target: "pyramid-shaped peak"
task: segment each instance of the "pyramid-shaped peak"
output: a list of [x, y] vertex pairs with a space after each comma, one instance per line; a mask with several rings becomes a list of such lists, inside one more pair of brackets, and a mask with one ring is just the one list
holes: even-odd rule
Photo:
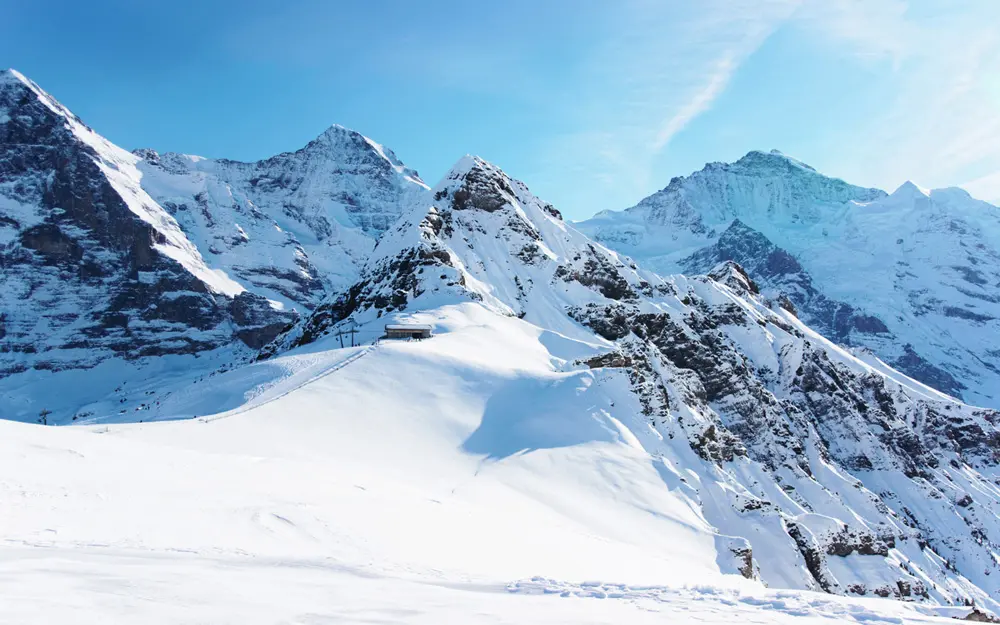
[[57, 104], [54, 99], [46, 93], [35, 83], [17, 70], [12, 68], [0, 70], [0, 87], [5, 87], [26, 88], [32, 91], [40, 98], [50, 100], [53, 104]]
[[366, 137], [358, 132], [338, 124], [333, 124], [327, 128], [314, 139], [307, 144], [306, 148], [328, 148], [331, 146], [352, 146], [363, 147], [366, 142]]
[[911, 181], [907, 180], [898, 187], [891, 195], [891, 197], [901, 199], [917, 199], [930, 197], [930, 191], [919, 186]]
[[726, 260], [719, 263], [710, 270], [707, 274], [708, 277], [715, 281], [728, 286], [739, 294], [744, 295], [752, 294], [756, 295], [760, 293], [759, 287], [752, 279], [743, 267], [734, 261], [730, 260]]
[[359, 132], [339, 124], [332, 124], [297, 153], [305, 152], [311, 155], [328, 154], [337, 159], [343, 155], [351, 159], [350, 154], [368, 153], [378, 159], [382, 159], [395, 171], [409, 181], [424, 189], [428, 188], [415, 170], [405, 165], [395, 154], [392, 150], [366, 136]]
[[777, 149], [773, 149], [767, 152], [756, 150], [751, 151], [737, 161], [734, 165], [757, 168], [770, 168], [779, 167], [783, 169], [793, 168], [805, 170], [815, 173], [816, 171], [813, 167], [799, 160], [789, 156]]
[[522, 182], [508, 175], [502, 168], [479, 156], [468, 154], [458, 160], [436, 186], [435, 190], [445, 190], [449, 188], [459, 186], [469, 181], [478, 182], [491, 181], [497, 186], [505, 190], [509, 193], [513, 193], [512, 187], [524, 192], [528, 192], [527, 186]]
[[318, 138], [322, 138], [324, 137], [332, 139], [347, 137], [364, 137], [361, 133], [340, 124], [334, 123], [324, 130]]
[[449, 170], [445, 177], [445, 180], [456, 180], [465, 177], [469, 172], [477, 170], [507, 177], [506, 175], [500, 168], [479, 156], [470, 154], [466, 154], [457, 161]]
[[27, 92], [33, 93], [35, 97], [44, 103], [50, 108], [55, 109], [64, 109], [57, 101], [42, 90], [38, 85], [22, 74], [13, 68], [3, 70], [0, 70], [0, 90], [8, 93], [17, 94], [18, 99]]
[[480, 195], [484, 193], [494, 197], [497, 202], [512, 200], [518, 192], [529, 193], [527, 187], [521, 182], [510, 177], [499, 167], [480, 157], [467, 154], [458, 160], [434, 189], [435, 197], [457, 194], [458, 204], [462, 204], [462, 200], [467, 194]]
[[0, 93], [7, 92], [6, 102], [0, 102], [0, 106], [16, 106], [20, 99], [24, 95], [26, 90], [32, 93], [37, 100], [52, 112], [67, 119], [72, 124], [76, 124], [85, 128], [83, 122], [74, 114], [53, 97], [45, 91], [36, 83], [13, 68], [0, 71]]

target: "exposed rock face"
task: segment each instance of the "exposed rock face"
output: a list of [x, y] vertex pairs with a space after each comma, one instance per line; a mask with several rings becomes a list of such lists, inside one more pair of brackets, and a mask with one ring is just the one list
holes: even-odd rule
[[268, 301], [257, 295], [247, 292], [243, 292], [233, 298], [229, 305], [229, 312], [233, 321], [238, 328], [236, 334], [240, 341], [252, 349], [258, 350], [278, 336], [282, 332], [288, 329], [296, 317], [289, 315], [276, 315], [274, 310]]
[[879, 363], [868, 364], [819, 336], [789, 311], [794, 305], [769, 298], [749, 272], [732, 261], [715, 265], [705, 277], [663, 279], [634, 265], [564, 224], [521, 184], [479, 159], [464, 159], [436, 189], [427, 207], [417, 207], [382, 238], [360, 281], [270, 345], [266, 353], [305, 343], [346, 323], [364, 326], [442, 306], [477, 305], [499, 314], [518, 317], [565, 338], [606, 344], [606, 352], [572, 363], [602, 371], [602, 384], [623, 386], [651, 433], [641, 444], [662, 463], [663, 478], [693, 499], [719, 531], [719, 566], [778, 585], [924, 601], [986, 601], [1000, 591], [995, 556], [1000, 530], [992, 511], [1000, 512], [1000, 497], [972, 498], [969, 492], [992, 492], [1000, 444], [996, 411], [971, 408], [928, 389]]
[[974, 607], [963, 619], [967, 621], [976, 622], [996, 623], [1000, 622], [1000, 619], [990, 614], [984, 612]]
[[[139, 359], [152, 356], [192, 354], [234, 344], [257, 347], [294, 319], [222, 273], [211, 270], [175, 221], [138, 187], [134, 157], [105, 141], [30, 81], [13, 71], [0, 74], [0, 323], [0, 378], [38, 372], [91, 367], [109, 358]], [[52, 423], [67, 415], [53, 414]]]
[[[0, 242], [0, 297], [4, 317], [0, 362], [0, 374], [9, 375], [33, 368], [51, 370], [90, 366], [113, 355], [128, 358], [167, 354], [186, 354], [216, 347], [270, 325], [289, 321], [259, 298], [223, 276], [214, 276], [176, 227], [142, 194], [134, 192], [127, 177], [134, 160], [96, 135], [31, 82], [8, 71], [0, 77]], [[235, 295], [248, 306], [256, 307], [255, 315], [235, 318], [229, 312]]]
[[[880, 349], [883, 353], [896, 352], [901, 339], [893, 334], [878, 316], [864, 312], [847, 303], [829, 299], [817, 289], [811, 276], [790, 253], [777, 247], [763, 235], [736, 219], [719, 237], [716, 243], [700, 250], [679, 262], [686, 273], [705, 273], [719, 261], [736, 261], [764, 285], [769, 296], [786, 299], [792, 306], [792, 310], [817, 332], [841, 344], [849, 346], [886, 346]], [[933, 365], [914, 351], [911, 345], [905, 344], [902, 353], [892, 361], [893, 366], [915, 379], [959, 398], [965, 386], [946, 371]]]
[[[359, 263], [371, 253], [376, 238], [395, 222], [405, 205], [426, 192], [426, 185], [389, 150], [355, 132], [335, 125], [300, 150], [251, 164], [142, 150], [128, 153], [103, 138], [28, 79], [10, 70], [0, 74], [0, 309], [0, 398], [15, 409], [2, 416], [32, 420], [39, 407], [16, 375], [89, 368], [115, 357], [129, 361], [160, 356], [192, 356], [221, 349], [234, 357], [261, 348], [334, 289], [354, 283]], [[46, 419], [55, 424], [76, 414], [69, 408]], [[99, 398], [83, 392], [80, 405]], [[209, 366], [195, 359], [190, 367]]]
[[1000, 406], [1000, 298], [996, 293], [1000, 278], [1000, 210], [957, 189], [925, 191], [908, 182], [891, 195], [823, 176], [805, 164], [778, 153], [752, 152], [733, 164], [713, 163], [685, 178], [674, 178], [667, 187], [624, 212], [604, 212], [578, 226], [599, 241], [660, 272], [707, 272], [719, 261], [734, 260], [743, 266], [769, 299], [786, 298], [811, 327], [844, 345], [867, 349], [885, 361], [934, 388], [976, 404]]

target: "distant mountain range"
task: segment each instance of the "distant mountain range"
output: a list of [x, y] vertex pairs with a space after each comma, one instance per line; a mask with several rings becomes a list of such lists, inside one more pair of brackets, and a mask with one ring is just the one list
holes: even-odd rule
[[415, 172], [404, 167], [390, 151], [355, 132], [334, 126], [301, 150], [253, 164], [142, 150], [130, 153], [105, 140], [26, 77], [11, 70], [0, 73], [0, 229], [3, 274], [0, 278], [0, 373], [87, 368], [116, 355], [131, 360], [149, 356], [199, 353], [230, 345], [234, 339], [255, 350], [328, 293], [352, 283], [380, 233], [396, 221], [409, 196], [427, 189]]
[[[353, 394], [362, 428], [373, 415], [406, 423], [415, 445], [426, 444], [460, 465], [470, 457], [499, 463], [540, 450], [574, 448], [575, 455], [546, 454], [545, 471], [568, 475], [580, 470], [618, 494], [638, 475], [655, 478], [649, 492], [604, 498], [653, 519], [647, 504], [666, 492], [684, 511], [684, 532], [699, 537], [699, 557], [716, 570], [781, 587], [1000, 609], [1000, 492], [1000, 414], [987, 406], [998, 404], [1000, 272], [998, 209], [956, 190], [925, 192], [908, 183], [891, 195], [833, 180], [782, 154], [753, 152], [734, 164], [712, 164], [630, 208], [574, 224], [498, 167], [474, 156], [463, 157], [433, 189], [382, 145], [339, 126], [299, 150], [253, 164], [118, 148], [99, 136], [31, 81], [11, 70], [0, 76], [0, 417], [62, 425], [227, 416], [277, 402], [321, 376], [277, 392], [313, 355], [339, 349], [344, 330], [370, 343], [388, 321], [431, 324], [438, 338], [354, 353], [393, 371], [386, 381], [370, 376], [337, 392]], [[416, 391], [443, 411], [408, 421], [405, 408]], [[478, 425], [468, 437], [456, 434], [470, 419]]]
[[959, 188], [924, 190], [908, 181], [890, 195], [881, 190], [857, 187], [823, 175], [799, 161], [776, 152], [752, 152], [733, 164], [713, 163], [687, 177], [674, 178], [667, 187], [624, 211], [605, 211], [577, 225], [581, 232], [661, 273], [703, 273], [722, 260], [733, 260], [743, 266], [769, 296], [786, 295], [804, 322], [839, 344], [865, 349], [906, 374], [937, 389], [977, 405], [1000, 406], [1000, 208], [975, 199]]

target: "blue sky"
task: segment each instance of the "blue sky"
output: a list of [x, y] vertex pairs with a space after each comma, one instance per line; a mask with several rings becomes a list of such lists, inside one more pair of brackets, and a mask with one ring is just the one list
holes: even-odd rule
[[752, 149], [776, 148], [850, 182], [893, 189], [908, 178], [924, 187], [963, 186], [985, 200], [1000, 199], [1000, 0], [620, 0], [467, 2], [370, 0], [366, 2], [174, 0], [170, 2], [0, 0], [0, 63], [25, 72], [107, 138], [129, 149], [141, 147], [247, 160], [299, 148], [334, 122], [352, 127], [390, 147], [433, 185], [463, 153], [475, 153], [495, 162], [572, 218], [583, 218], [603, 208], [623, 208], [710, 161], [731, 161]]

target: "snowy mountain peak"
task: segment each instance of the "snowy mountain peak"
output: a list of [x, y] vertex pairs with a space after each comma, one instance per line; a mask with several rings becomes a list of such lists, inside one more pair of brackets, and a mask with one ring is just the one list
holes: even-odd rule
[[477, 186], [479, 192], [486, 192], [488, 187], [492, 188], [494, 206], [485, 201], [486, 197], [479, 201], [469, 204], [465, 193], [459, 193], [456, 209], [481, 208], [485, 210], [494, 210], [513, 198], [512, 180], [500, 168], [477, 156], [466, 155], [455, 163], [433, 190], [436, 199], [461, 188], [465, 188], [471, 194], [475, 193]]
[[[96, 140], [97, 135], [84, 125], [81, 120], [33, 81], [13, 68], [9, 68], [0, 73], [0, 91], [13, 90], [22, 93], [31, 93], [41, 103], [52, 112], [66, 119], [71, 123], [71, 129], [80, 136], [95, 135], [89, 139]], [[105, 141], [106, 145], [111, 145]]]
[[535, 205], [541, 206], [546, 219], [552, 218], [562, 220], [562, 214], [550, 204], [540, 200], [532, 194], [523, 182], [511, 177], [496, 165], [478, 156], [466, 155], [458, 160], [432, 191], [436, 200], [449, 196], [455, 209], [460, 210], [477, 209], [491, 212], [505, 207], [515, 211], [525, 219], [531, 220], [524, 212], [524, 206]]
[[952, 201], [966, 203], [974, 203], [986, 209], [996, 210], [999, 208], [994, 205], [975, 198], [965, 189], [958, 187], [945, 187], [931, 190], [930, 193], [935, 199], [943, 199], [947, 201]]
[[[257, 348], [292, 319], [208, 260], [174, 216], [147, 193], [138, 166], [141, 159], [106, 140], [33, 82], [11, 69], [0, 82], [0, 241], [4, 241], [0, 279], [0, 335], [6, 343], [0, 353], [0, 381], [16, 387], [26, 384], [17, 374], [36, 380], [40, 372], [89, 368], [113, 358], [135, 359], [164, 355], [186, 355], [241, 343]], [[10, 402], [12, 417], [33, 409], [30, 403]]]
[[478, 156], [470, 154], [466, 154], [457, 160], [432, 190], [437, 191], [447, 188], [452, 185], [455, 181], [463, 179], [471, 172], [478, 171], [487, 176], [506, 177], [506, 174], [498, 167], [486, 160]]
[[995, 291], [1000, 282], [1000, 208], [974, 199], [960, 189], [926, 190], [908, 180], [890, 195], [878, 189], [860, 187], [822, 174], [780, 153], [751, 152], [735, 163], [714, 163], [686, 177], [675, 178], [670, 185], [623, 212], [607, 211], [577, 226], [597, 240], [663, 274], [710, 270], [718, 260], [737, 259], [770, 297], [785, 294], [796, 307], [802, 319], [829, 338], [854, 347], [866, 347], [897, 368], [943, 392], [962, 397], [971, 403], [1000, 407], [1000, 300]]
[[743, 157], [734, 163], [734, 166], [741, 166], [745, 168], [752, 168], [777, 171], [786, 170], [790, 167], [810, 172], [817, 173], [815, 169], [809, 165], [803, 162], [786, 155], [777, 149], [773, 149], [767, 152], [756, 150], [750, 151]]
[[[723, 232], [736, 218], [753, 228], [770, 223], [780, 223], [791, 237], [797, 228], [812, 226], [840, 213], [848, 202], [869, 202], [885, 196], [883, 191], [854, 186], [838, 179], [823, 176], [809, 166], [782, 154], [752, 151], [734, 163], [711, 163], [688, 177], [675, 177], [666, 188], [646, 198], [633, 207], [622, 212], [608, 211], [577, 225], [594, 238], [633, 256], [646, 256], [665, 247], [671, 249], [671, 262], [685, 257]], [[675, 264], [669, 271], [678, 269]]]
[[0, 341], [0, 401], [8, 418], [33, 420], [41, 408], [52, 410], [51, 422], [67, 421], [91, 402], [104, 402], [118, 384], [106, 376], [91, 384], [78, 384], [59, 401], [44, 400], [48, 374], [62, 380], [95, 366], [111, 371], [139, 371], [167, 356], [179, 367], [209, 368], [268, 342], [299, 315], [310, 311], [330, 292], [354, 284], [378, 237], [395, 223], [406, 207], [427, 193], [427, 185], [388, 148], [343, 126], [330, 128], [304, 148], [252, 163], [141, 149], [129, 153], [103, 138], [36, 84], [12, 69], [0, 73], [0, 244]]
[[21, 85], [38, 91], [42, 91], [35, 83], [14, 68], [8, 68], [0, 71], [0, 87], [14, 85]]
[[930, 198], [932, 191], [920, 187], [911, 181], [907, 180], [898, 187], [890, 196], [895, 200], [913, 200], [919, 198]]
[[23, 74], [12, 68], [9, 68], [0, 70], [0, 86], [15, 83], [28, 84], [28, 79]]
[[642, 277], [610, 251], [598, 246], [567, 225], [553, 206], [535, 197], [521, 181], [511, 178], [498, 167], [481, 158], [468, 155], [459, 160], [432, 191], [425, 204], [416, 204], [380, 240], [356, 284], [319, 307], [315, 313], [269, 351], [310, 341], [348, 317], [363, 325], [389, 314], [452, 303], [475, 301], [497, 314], [531, 319], [544, 310], [601, 297], [614, 300], [633, 296], [638, 285], [661, 280], [650, 275]]
[[143, 184], [213, 256], [213, 260], [271, 299], [298, 310], [312, 310], [330, 291], [338, 291], [356, 282], [360, 268], [374, 248], [376, 239], [393, 225], [409, 205], [427, 192], [427, 185], [389, 149], [362, 134], [335, 124], [297, 151], [282, 153], [255, 163], [140, 150], [134, 153], [142, 158]]
[[339, 124], [333, 124], [317, 137], [306, 145], [301, 151], [320, 154], [342, 160], [349, 157], [354, 152], [365, 152], [370, 151], [386, 162], [396, 173], [405, 177], [408, 181], [424, 188], [428, 188], [416, 171], [406, 166], [390, 149], [362, 134]]
[[373, 147], [368, 142], [369, 140], [361, 133], [338, 124], [333, 124], [321, 133], [306, 146], [307, 149], [314, 148], [330, 149], [332, 147], [341, 148], [347, 148], [354, 147], [362, 149], [366, 147]]
[[707, 276], [720, 284], [724, 284], [729, 287], [742, 296], [754, 295], [758, 295], [760, 291], [757, 285], [750, 277], [744, 268], [734, 261], [728, 260], [719, 263], [708, 272]]
[[366, 138], [361, 133], [340, 124], [333, 123], [329, 126], [307, 145], [313, 144], [320, 145], [343, 144], [349, 144], [354, 143], [359, 144]]

